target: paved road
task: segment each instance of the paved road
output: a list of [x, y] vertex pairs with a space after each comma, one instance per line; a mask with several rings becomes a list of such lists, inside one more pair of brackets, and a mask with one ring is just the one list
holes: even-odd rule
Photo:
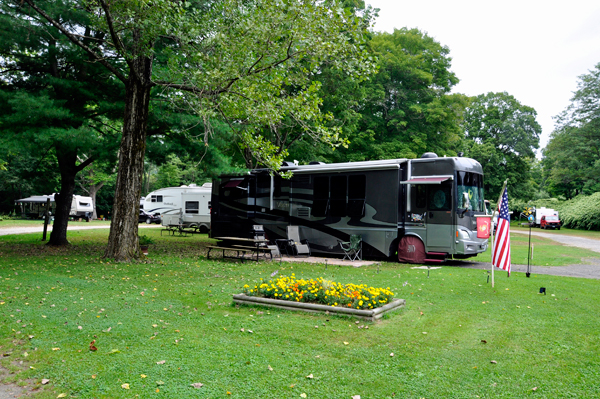
[[[573, 236], [555, 233], [551, 233], [539, 231], [532, 231], [531, 234], [534, 236], [550, 239], [556, 241], [565, 245], [577, 247], [587, 249], [596, 252], [600, 253], [600, 240], [593, 239]], [[513, 230], [512, 233], [522, 234], [526, 235], [530, 233], [528, 231]]]
[[[25, 234], [30, 233], [43, 232], [43, 226], [18, 227], [0, 227], [0, 236], [4, 235]], [[77, 230], [100, 229], [106, 229], [110, 228], [110, 225], [95, 225], [92, 221], [89, 226], [85, 226], [77, 225], [68, 226], [68, 230]], [[149, 224], [140, 224], [138, 228], [157, 228], [162, 226], [158, 224], [147, 225]], [[52, 225], [48, 225], [48, 233], [52, 231]]]

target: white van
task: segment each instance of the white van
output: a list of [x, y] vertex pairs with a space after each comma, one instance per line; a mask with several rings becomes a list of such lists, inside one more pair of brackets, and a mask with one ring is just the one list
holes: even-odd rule
[[201, 186], [193, 184], [186, 186], [164, 188], [151, 192], [145, 197], [143, 207], [144, 211], [154, 214], [160, 214], [162, 226], [177, 226], [198, 228], [203, 233], [207, 233], [210, 229], [210, 204], [212, 183], [206, 183]]

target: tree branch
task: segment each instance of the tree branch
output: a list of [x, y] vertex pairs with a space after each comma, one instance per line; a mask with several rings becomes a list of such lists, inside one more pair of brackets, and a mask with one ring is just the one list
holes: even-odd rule
[[79, 40], [75, 35], [70, 32], [63, 26], [52, 18], [36, 5], [33, 0], [23, 0], [32, 8], [52, 25], [60, 31], [72, 42], [84, 50], [94, 59], [110, 71], [120, 80], [124, 83], [126, 83], [127, 79], [120, 71], [97, 54], [89, 47]]
[[81, 163], [75, 168], [77, 172], [77, 173], [84, 169], [84, 168], [88, 166], [96, 160], [98, 158], [95, 156], [90, 156], [90, 157], [85, 160], [85, 161]]

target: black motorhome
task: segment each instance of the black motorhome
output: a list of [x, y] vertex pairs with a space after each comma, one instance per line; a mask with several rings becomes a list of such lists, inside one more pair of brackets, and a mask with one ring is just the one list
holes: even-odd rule
[[404, 262], [442, 261], [451, 257], [462, 259], [477, 255], [487, 249], [487, 239], [478, 239], [476, 217], [485, 215], [482, 167], [476, 160], [460, 157], [439, 157], [432, 153], [425, 153], [421, 159], [402, 159], [326, 164], [314, 162], [308, 165], [295, 165], [287, 162], [280, 172], [293, 172], [292, 179], [285, 179], [267, 169], [256, 169], [242, 175], [225, 175], [214, 181], [212, 188], [211, 233], [213, 237], [249, 237], [255, 225], [262, 225], [269, 239], [285, 238], [288, 225], [299, 225], [301, 238], [309, 241], [312, 253], [343, 255], [338, 240], [347, 241], [350, 235], [361, 234], [363, 241], [363, 252], [366, 257], [392, 258], [396, 256]]

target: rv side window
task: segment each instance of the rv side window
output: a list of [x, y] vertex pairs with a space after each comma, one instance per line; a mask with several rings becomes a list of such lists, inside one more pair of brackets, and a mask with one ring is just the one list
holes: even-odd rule
[[185, 213], [192, 214], [198, 214], [199, 212], [199, 201], [186, 201], [185, 204]]
[[79, 206], [85, 207], [89, 207], [91, 205], [88, 203], [79, 202]]
[[347, 176], [332, 176], [331, 179], [331, 207], [330, 212], [332, 216], [337, 217], [341, 217], [346, 216], [347, 194]]
[[448, 211], [452, 209], [451, 199], [451, 195], [452, 185], [445, 183], [438, 186], [430, 186], [429, 190], [428, 203], [428, 209], [431, 210]]
[[347, 215], [351, 217], [363, 217], [365, 213], [366, 187], [366, 175], [352, 175], [348, 177], [348, 194]]
[[152, 195], [151, 198], [151, 202], [163, 202], [163, 196], [161, 195]]
[[329, 202], [329, 178], [325, 176], [318, 176], [314, 178], [313, 195], [312, 216], [317, 217], [322, 217], [326, 216], [328, 208]]

